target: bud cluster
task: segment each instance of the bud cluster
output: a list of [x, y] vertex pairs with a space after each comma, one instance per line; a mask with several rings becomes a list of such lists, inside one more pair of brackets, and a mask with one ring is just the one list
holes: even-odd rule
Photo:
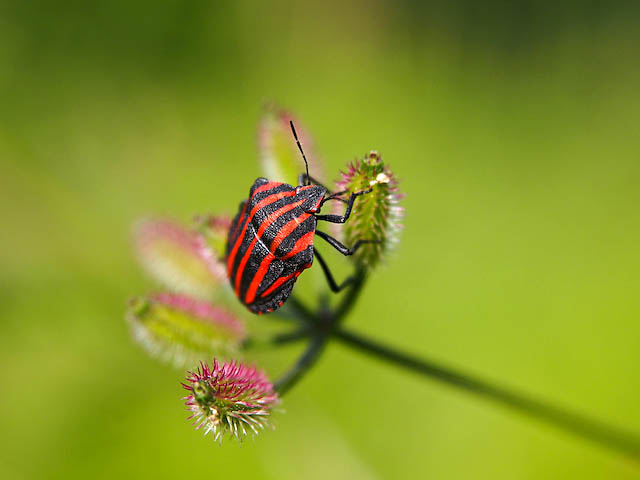
[[[202, 428], [220, 443], [225, 432], [238, 440], [267, 426], [273, 407], [280, 402], [273, 386], [263, 372], [255, 367], [229, 360], [241, 354], [243, 348], [261, 343], [248, 337], [243, 316], [233, 313], [238, 305], [227, 278], [226, 243], [232, 222], [229, 216], [202, 215], [195, 218], [195, 226], [187, 229], [175, 221], [164, 219], [146, 219], [137, 224], [134, 239], [139, 260], [146, 272], [167, 291], [135, 297], [129, 302], [126, 317], [133, 335], [146, 351], [155, 357], [181, 367], [200, 364], [200, 368], [188, 373], [183, 387], [190, 393], [184, 399], [198, 430]], [[336, 185], [338, 191], [367, 193], [358, 196], [349, 220], [334, 233], [349, 247], [361, 240], [373, 240], [377, 242], [362, 245], [353, 258], [360, 269], [373, 269], [397, 242], [404, 210], [397, 204], [402, 197], [394, 175], [377, 152], [372, 151], [365, 157], [350, 164]], [[304, 172], [304, 163], [289, 126], [293, 116], [274, 106], [269, 106], [261, 119], [258, 129], [259, 154], [264, 173], [270, 180], [298, 186], [299, 173]], [[311, 139], [301, 124], [294, 120], [300, 141], [307, 155], [311, 177], [322, 182], [322, 165], [314, 151]], [[344, 202], [333, 202], [342, 210], [334, 213], [344, 214]], [[214, 357], [212, 366], [202, 363], [203, 359]]]

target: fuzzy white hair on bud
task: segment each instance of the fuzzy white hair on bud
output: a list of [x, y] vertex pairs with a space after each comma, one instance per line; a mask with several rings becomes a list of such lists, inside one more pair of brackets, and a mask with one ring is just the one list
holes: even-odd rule
[[385, 184], [389, 183], [390, 182], [390, 178], [384, 173], [379, 173], [376, 178], [376, 183]]
[[[337, 182], [337, 190], [353, 191], [361, 191], [367, 187], [371, 189], [371, 193], [359, 197], [357, 202], [354, 206], [350, 221], [341, 228], [339, 233], [341, 240], [348, 245], [352, 245], [363, 239], [377, 240], [359, 248], [352, 258], [362, 267], [368, 269], [372, 269], [382, 261], [386, 255], [397, 243], [403, 215], [403, 210], [398, 204], [404, 195], [398, 190], [398, 183], [389, 167], [384, 163], [380, 154], [376, 151], [371, 151], [362, 159], [350, 164], [346, 172], [343, 172], [341, 180]], [[338, 204], [334, 213], [339, 213]]]

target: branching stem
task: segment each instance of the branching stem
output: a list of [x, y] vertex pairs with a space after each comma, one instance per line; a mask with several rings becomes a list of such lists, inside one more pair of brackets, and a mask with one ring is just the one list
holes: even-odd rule
[[294, 297], [289, 298], [290, 307], [300, 318], [301, 322], [311, 328], [311, 341], [296, 363], [275, 383], [275, 389], [282, 395], [296, 384], [310, 368], [314, 365], [330, 336], [341, 320], [350, 310], [355, 302], [364, 284], [366, 276], [363, 270], [357, 268], [353, 281], [341, 302], [335, 310], [322, 309], [315, 314]]
[[501, 387], [473, 377], [467, 374], [427, 359], [415, 357], [344, 329], [339, 329], [332, 334], [335, 338], [347, 345], [386, 361], [449, 385], [486, 398], [499, 403], [530, 416], [547, 422], [555, 426], [636, 458], [640, 455], [640, 437], [633, 433], [606, 424], [599, 421], [532, 398], [523, 394]]
[[332, 337], [348, 346], [422, 375], [501, 404], [521, 413], [548, 423], [556, 427], [640, 460], [640, 437], [636, 434], [607, 424], [474, 377], [470, 375], [427, 359], [417, 357], [395, 349], [347, 330], [340, 326], [342, 319], [350, 312], [364, 285], [367, 276], [363, 270], [357, 270], [352, 283], [342, 300], [334, 310], [322, 309], [318, 312], [314, 312], [293, 297], [289, 299], [290, 306], [294, 314], [304, 325], [302, 329], [290, 334], [283, 334], [276, 342], [286, 343], [306, 336], [310, 336], [310, 343], [297, 361], [274, 385], [281, 396], [292, 388], [309, 370], [318, 359], [328, 341]]
[[311, 368], [316, 361], [323, 350], [326, 344], [328, 337], [319, 335], [312, 338], [307, 348], [291, 369], [286, 372], [282, 377], [275, 382], [274, 387], [281, 397], [299, 381], [302, 376]]

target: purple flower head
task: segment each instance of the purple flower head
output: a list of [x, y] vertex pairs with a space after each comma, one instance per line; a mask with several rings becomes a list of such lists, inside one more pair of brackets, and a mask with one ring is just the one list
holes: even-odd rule
[[279, 403], [278, 397], [264, 373], [253, 366], [248, 366], [234, 361], [221, 364], [214, 358], [212, 368], [205, 363], [200, 363], [200, 368], [193, 372], [189, 372], [183, 387], [191, 393], [184, 400], [192, 414], [188, 419], [193, 419], [196, 429], [205, 428], [205, 435], [211, 432], [215, 441], [221, 442], [224, 431], [228, 432], [230, 437], [240, 439], [250, 433], [256, 434], [267, 425], [272, 408]]

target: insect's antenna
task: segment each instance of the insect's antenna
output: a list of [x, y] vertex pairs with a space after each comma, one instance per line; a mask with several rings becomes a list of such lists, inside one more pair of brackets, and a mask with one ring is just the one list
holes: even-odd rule
[[310, 181], [309, 168], [308, 163], [306, 157], [299, 140], [294, 126], [293, 121], [290, 120], [290, 126], [296, 142], [299, 149], [302, 155], [303, 159], [305, 163], [306, 171], [306, 185], [310, 185]]

